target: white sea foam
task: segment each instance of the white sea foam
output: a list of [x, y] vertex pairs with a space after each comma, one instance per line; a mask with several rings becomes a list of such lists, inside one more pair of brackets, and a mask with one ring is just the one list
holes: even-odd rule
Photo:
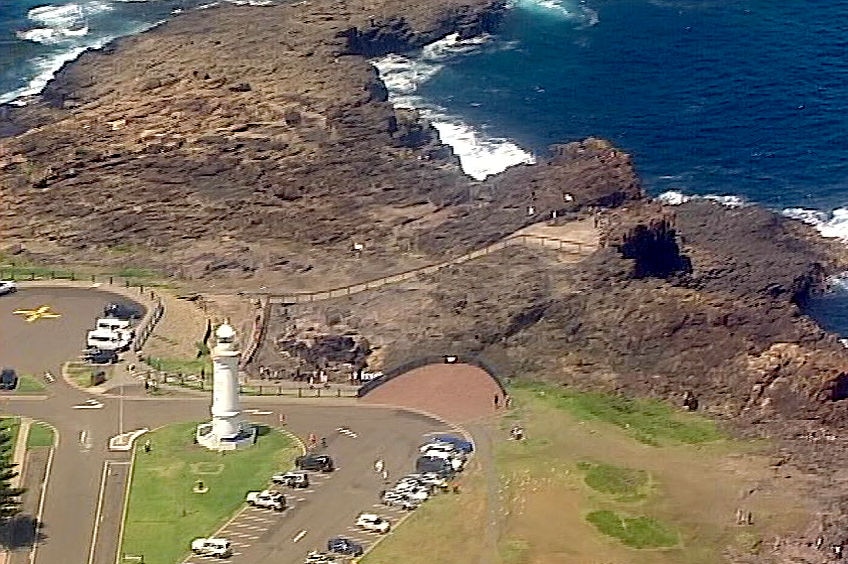
[[88, 48], [83, 46], [73, 48], [58, 54], [41, 56], [30, 61], [35, 73], [26, 85], [10, 92], [0, 94], [0, 104], [15, 102], [19, 106], [27, 104], [24, 97], [31, 96], [40, 93], [47, 84], [66, 62], [75, 59]]
[[[76, 59], [84, 52], [90, 49], [96, 50], [104, 47], [117, 37], [112, 35], [96, 37], [79, 33], [75, 35], [68, 35], [67, 29], [53, 28], [59, 31], [53, 32], [62, 35], [62, 45], [67, 47], [64, 50], [36, 57], [28, 61], [31, 78], [26, 84], [10, 92], [0, 93], [0, 105], [8, 103], [18, 106], [27, 105], [29, 97], [40, 93], [48, 83], [65, 64]], [[31, 12], [40, 8], [34, 8], [30, 13], [30, 19], [39, 18], [43, 22], [49, 22], [56, 26], [69, 25], [69, 19], [63, 19], [64, 10], [55, 11], [45, 10]], [[83, 3], [84, 13], [90, 14], [113, 9], [105, 2], [95, 0]], [[160, 25], [164, 20], [149, 24], [143, 25], [131, 30], [127, 34], [139, 33], [145, 30]], [[70, 32], [74, 32], [75, 28], [71, 27]], [[56, 8], [46, 6], [42, 8]]]
[[581, 28], [585, 28], [593, 26], [599, 23], [599, 19], [598, 12], [586, 5], [585, 1], [565, 0], [515, 0], [514, 4], [526, 10], [539, 11], [573, 21]]
[[836, 238], [848, 243], [848, 208], [838, 208], [829, 213], [816, 210], [801, 208], [788, 208], [781, 211], [784, 216], [801, 221], [815, 227], [823, 237], [830, 238]]
[[660, 194], [654, 199], [665, 205], [680, 205], [693, 200], [710, 200], [730, 208], [737, 208], [746, 206], [751, 204], [746, 200], [740, 196], [732, 195], [688, 195], [676, 190], [671, 190]]
[[510, 140], [488, 135], [482, 129], [473, 127], [459, 116], [452, 114], [442, 107], [429, 102], [416, 93], [420, 86], [437, 75], [449, 59], [469, 53], [487, 44], [490, 38], [485, 36], [461, 41], [456, 33], [423, 48], [419, 55], [413, 58], [392, 54], [372, 60], [389, 92], [389, 99], [396, 107], [415, 109], [438, 130], [442, 142], [450, 146], [458, 157], [463, 171], [478, 181], [518, 164], [535, 162], [534, 156]]

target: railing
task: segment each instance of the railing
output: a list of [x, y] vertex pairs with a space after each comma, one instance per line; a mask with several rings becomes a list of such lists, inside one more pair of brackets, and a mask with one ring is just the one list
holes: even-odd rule
[[[330, 385], [329, 387], [313, 386], [294, 386], [289, 382], [285, 384], [261, 383], [263, 384], [249, 383], [239, 384], [239, 394], [250, 396], [269, 396], [307, 398], [354, 398], [358, 396], [358, 388], [350, 386]], [[205, 392], [212, 390], [211, 375], [172, 373], [151, 370], [142, 373], [148, 391], [156, 391], [159, 385], [177, 386], [188, 389]]]
[[249, 364], [252, 360], [259, 347], [264, 339], [267, 323], [268, 316], [270, 315], [271, 303], [267, 297], [261, 297], [257, 309], [250, 339], [247, 346], [243, 352], [240, 363], [240, 367], [243, 368]]
[[595, 248], [593, 246], [577, 241], [527, 234], [519, 234], [510, 236], [485, 248], [470, 252], [441, 263], [417, 268], [369, 281], [316, 292], [305, 292], [285, 294], [266, 294], [269, 303], [289, 305], [319, 301], [356, 294], [365, 291], [380, 288], [386, 285], [410, 280], [420, 275], [434, 274], [443, 268], [463, 263], [492, 253], [513, 245], [519, 245], [527, 247], [541, 247], [581, 255]]
[[[165, 310], [162, 300], [160, 298], [150, 315], [136, 333], [133, 345], [133, 350], [136, 352], [140, 351], [149, 337], [155, 329], [156, 325], [163, 315]], [[153, 292], [151, 292], [151, 297], [153, 297]]]

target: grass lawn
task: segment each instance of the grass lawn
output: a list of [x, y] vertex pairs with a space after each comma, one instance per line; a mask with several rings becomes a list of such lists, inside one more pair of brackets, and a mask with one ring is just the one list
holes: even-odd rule
[[34, 376], [25, 374], [19, 377], [18, 385], [15, 391], [20, 394], [38, 394], [43, 393], [46, 389], [46, 385]]
[[581, 420], [597, 420], [607, 422], [627, 430], [635, 439], [646, 444], [655, 445], [673, 443], [700, 444], [719, 440], [724, 437], [713, 421], [695, 414], [678, 412], [667, 404], [656, 400], [627, 398], [608, 394], [580, 392], [543, 384], [523, 383], [515, 385], [515, 389], [533, 393], [542, 401], [556, 408], [565, 410]]
[[[176, 564], [188, 553], [190, 541], [197, 536], [211, 535], [244, 504], [244, 496], [249, 489], [264, 489], [275, 471], [292, 467], [298, 449], [288, 437], [276, 431], [271, 431], [259, 437], [257, 444], [245, 450], [223, 454], [210, 451], [193, 443], [195, 423], [182, 423], [155, 430], [142, 438], [152, 443], [151, 453], [135, 450], [133, 475], [121, 553], [143, 555], [146, 564]], [[191, 490], [198, 479], [210, 490], [204, 494], [195, 494]]]
[[49, 447], [54, 445], [54, 432], [50, 427], [42, 423], [33, 423], [30, 427], [27, 439], [27, 448], [44, 447]]
[[14, 416], [0, 417], [0, 429], [9, 432], [10, 440], [8, 444], [11, 452], [13, 452], [15, 447], [20, 426], [20, 418]]
[[595, 463], [583, 461], [577, 463], [578, 469], [584, 472], [584, 483], [596, 491], [614, 496], [617, 501], [637, 501], [646, 497], [650, 479], [646, 471], [612, 465], [604, 463]]
[[201, 358], [184, 359], [148, 357], [145, 362], [156, 370], [173, 374], [181, 373], [186, 375], [193, 374], [199, 374], [201, 369], [205, 370], [206, 377], [210, 377], [212, 373], [212, 363], [209, 357], [205, 356]]
[[676, 546], [679, 542], [678, 534], [665, 525], [653, 519], [645, 517], [632, 517], [620, 515], [614, 511], [602, 510], [592, 512], [587, 515], [586, 519], [605, 534], [618, 539], [625, 545], [635, 548], [666, 548]]
[[[463, 484], [461, 494], [438, 495], [415, 511], [405, 523], [362, 559], [362, 564], [374, 564], [493, 561], [502, 564], [527, 564], [539, 562], [625, 562], [629, 564], [716, 564], [728, 546], [739, 546], [740, 532], [729, 517], [739, 505], [739, 492], [772, 477], [768, 456], [758, 450], [764, 445], [728, 439], [709, 419], [654, 401], [572, 391], [540, 384], [512, 385], [513, 408], [503, 414], [498, 424], [477, 437], [479, 445], [490, 442], [492, 459], [473, 458], [469, 469], [460, 478]], [[778, 488], [761, 497], [751, 496], [754, 514], [764, 518], [745, 530], [744, 544], [752, 553], [773, 537], [792, 534], [809, 521], [809, 512], [799, 494]], [[525, 429], [525, 441], [508, 440], [510, 428], [517, 423]], [[423, 550], [422, 539], [439, 539]]]

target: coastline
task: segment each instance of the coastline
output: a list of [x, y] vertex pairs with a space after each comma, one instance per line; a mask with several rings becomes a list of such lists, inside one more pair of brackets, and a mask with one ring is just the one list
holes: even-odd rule
[[[407, 293], [363, 294], [360, 315], [345, 314], [355, 330], [398, 357], [451, 347], [502, 355], [525, 376], [552, 379], [561, 384], [676, 400], [689, 389], [702, 398], [707, 413], [739, 426], [739, 433], [772, 437], [798, 455], [794, 463], [827, 479], [841, 465], [841, 450], [814, 450], [796, 437], [799, 423], [844, 428], [839, 381], [848, 370], [848, 356], [837, 340], [800, 314], [798, 302], [848, 263], [805, 226], [756, 207], [727, 208], [710, 201], [693, 201], [674, 209], [646, 200], [630, 156], [602, 140], [592, 139], [552, 147], [551, 156], [529, 166], [519, 165], [479, 183], [462, 174], [453, 155], [415, 111], [397, 111], [368, 59], [396, 50], [408, 51], [455, 32], [468, 39], [494, 25], [502, 4], [449, 1], [414, 11], [386, 2], [373, 11], [349, 2], [324, 6], [222, 7], [181, 16], [149, 32], [126, 38], [67, 65], [37, 103], [11, 113], [40, 127], [1, 141], [0, 198], [10, 206], [0, 212], [0, 234], [30, 260], [96, 261], [119, 266], [147, 265], [172, 273], [186, 286], [218, 291], [284, 284], [309, 286], [341, 284], [483, 246], [534, 222], [584, 220], [603, 224], [603, 245], [579, 264], [563, 264], [553, 252], [496, 255], [422, 279]], [[390, 315], [399, 300], [410, 300], [424, 294], [410, 320]], [[387, 312], [378, 324], [365, 316], [382, 302]]]

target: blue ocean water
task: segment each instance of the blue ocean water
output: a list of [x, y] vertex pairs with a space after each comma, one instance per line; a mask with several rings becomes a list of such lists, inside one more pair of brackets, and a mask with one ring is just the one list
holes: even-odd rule
[[[669, 191], [705, 195], [728, 195], [775, 209], [817, 225], [824, 236], [848, 237], [848, 133], [848, 3], [803, 0], [517, 0], [496, 37], [473, 49], [468, 44], [445, 45], [406, 59], [388, 58], [378, 63], [397, 102], [421, 108], [463, 146], [469, 165], [490, 173], [502, 169], [505, 155], [491, 149], [508, 140], [531, 153], [543, 154], [549, 144], [596, 136], [608, 139], [632, 154], [645, 186], [654, 196]], [[809, 312], [830, 328], [848, 336], [848, 295], [842, 284], [842, 290], [812, 302]], [[515, 147], [506, 154], [516, 157]]]
[[[545, 152], [547, 145], [593, 136], [605, 137], [632, 154], [646, 188], [654, 195], [673, 190], [689, 194], [729, 194], [779, 210], [792, 208], [795, 216], [818, 225], [824, 234], [848, 238], [848, 77], [848, 2], [807, 0], [516, 0], [497, 35], [485, 41], [442, 41], [418, 54], [376, 60], [396, 103], [419, 107], [461, 155], [467, 171], [478, 177]], [[0, 0], [0, 103], [37, 90], [60, 64], [88, 46], [100, 46], [111, 38], [148, 28], [177, 10], [197, 7], [201, 0], [153, 0], [146, 2], [91, 0], [47, 3], [36, 0]]]
[[37, 94], [65, 62], [73, 60], [87, 48], [100, 48], [115, 38], [139, 32], [167, 19], [177, 10], [191, 9], [203, 3], [198, 0], [159, 0], [151, 1], [83, 0], [50, 2], [42, 0], [0, 0], [0, 104], [12, 102], [26, 96]]

